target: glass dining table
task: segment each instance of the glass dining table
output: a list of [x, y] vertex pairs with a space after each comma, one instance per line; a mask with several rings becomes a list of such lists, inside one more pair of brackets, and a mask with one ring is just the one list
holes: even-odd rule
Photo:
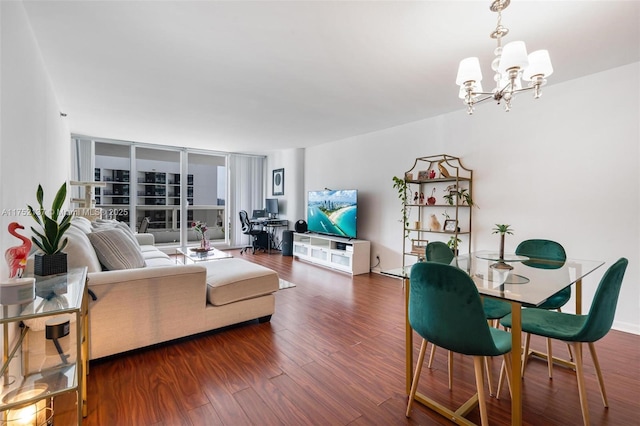
[[[512, 347], [511, 356], [512, 370], [510, 379], [512, 404], [511, 411], [512, 425], [522, 425], [522, 397], [521, 364], [522, 360], [521, 311], [523, 305], [539, 306], [550, 296], [567, 287], [574, 285], [575, 314], [582, 314], [582, 279], [589, 274], [603, 265], [603, 261], [567, 259], [563, 262], [513, 255], [506, 255], [501, 259], [496, 252], [480, 251], [454, 257], [450, 264], [467, 272], [474, 282], [481, 296], [499, 299], [510, 303], [512, 312]], [[411, 265], [406, 267], [382, 271], [383, 274], [404, 279], [405, 292], [406, 362], [406, 392], [409, 394], [413, 377], [413, 333], [408, 318], [408, 303]], [[420, 393], [416, 393], [416, 401], [460, 423], [468, 423], [464, 416], [476, 406], [477, 394], [474, 403], [467, 404], [454, 412]]]

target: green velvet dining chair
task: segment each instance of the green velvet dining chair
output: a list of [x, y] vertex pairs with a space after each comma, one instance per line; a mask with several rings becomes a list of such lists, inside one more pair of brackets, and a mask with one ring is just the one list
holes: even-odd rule
[[[579, 315], [541, 309], [523, 309], [521, 319], [523, 332], [568, 342], [572, 345], [582, 414], [585, 426], [589, 424], [589, 418], [583, 368], [582, 343], [587, 343], [593, 360], [604, 406], [608, 408], [608, 403], [602, 374], [596, 353], [594, 342], [598, 341], [609, 332], [613, 323], [620, 290], [628, 262], [627, 258], [621, 258], [605, 272], [601, 279], [587, 315]], [[506, 327], [511, 327], [511, 315], [501, 319], [501, 324]]]
[[[526, 266], [542, 269], [558, 269], [562, 267], [567, 258], [565, 249], [561, 244], [555, 241], [544, 239], [527, 239], [517, 245], [515, 252], [518, 255], [526, 256], [532, 259], [523, 262]], [[547, 300], [537, 307], [523, 303], [523, 307], [540, 309], [561, 311], [561, 308], [570, 300], [572, 287], [568, 286], [549, 297]], [[549, 379], [553, 377], [553, 360], [551, 339], [547, 339], [546, 352]], [[524, 341], [524, 355], [521, 367], [522, 369], [521, 373], [523, 377], [529, 356], [530, 339], [530, 335], [526, 333]], [[573, 359], [570, 346], [568, 346], [570, 359]]]
[[441, 241], [430, 241], [425, 248], [425, 257], [427, 261], [436, 262], [444, 264], [450, 264], [454, 257], [454, 253], [447, 244]]
[[[425, 256], [427, 261], [446, 264], [450, 264], [454, 257], [453, 252], [446, 243], [439, 241], [434, 241], [428, 243], [425, 249]], [[483, 298], [483, 306], [486, 318], [493, 326], [497, 325], [497, 321], [511, 312], [510, 304], [506, 302], [490, 298]], [[452, 377], [453, 373], [452, 369], [453, 361], [452, 353], [449, 351], [448, 358], [449, 384], [449, 390], [452, 386]], [[486, 359], [486, 367], [488, 386], [490, 394], [493, 395], [493, 388], [489, 364]], [[432, 368], [433, 361], [435, 356], [436, 346], [432, 345], [427, 367]]]
[[410, 416], [412, 405], [417, 391], [420, 375], [428, 342], [455, 353], [473, 356], [479, 409], [482, 425], [488, 424], [483, 379], [483, 358], [489, 356], [504, 356], [508, 371], [510, 371], [510, 359], [507, 355], [511, 350], [511, 336], [508, 332], [489, 326], [486, 319], [481, 299], [475, 284], [466, 272], [456, 267], [434, 262], [421, 262], [411, 266], [408, 314], [411, 327], [423, 338], [409, 397], [406, 415]]

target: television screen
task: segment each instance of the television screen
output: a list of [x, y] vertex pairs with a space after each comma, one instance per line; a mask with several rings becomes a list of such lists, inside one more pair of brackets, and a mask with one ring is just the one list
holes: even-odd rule
[[270, 199], [266, 199], [265, 204], [266, 211], [269, 215], [274, 216], [278, 215], [279, 211], [278, 204], [278, 199], [274, 198]]
[[307, 215], [308, 231], [318, 233], [352, 238], [356, 238], [357, 234], [357, 190], [325, 190], [321, 191], [310, 191], [308, 194]]

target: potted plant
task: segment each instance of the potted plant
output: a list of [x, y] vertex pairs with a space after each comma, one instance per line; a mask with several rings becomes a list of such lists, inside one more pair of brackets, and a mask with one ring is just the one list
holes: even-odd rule
[[476, 206], [470, 194], [466, 188], [463, 188], [455, 190], [449, 191], [449, 193], [443, 197], [449, 205], [454, 206], [454, 198], [455, 196], [458, 200], [462, 200], [463, 205], [465, 202], [469, 207]]
[[500, 241], [499, 259], [498, 263], [491, 265], [492, 267], [502, 269], [513, 269], [512, 267], [504, 262], [504, 248], [505, 236], [506, 234], [513, 235], [513, 231], [508, 224], [496, 224], [496, 227], [494, 228], [492, 233], [494, 234], [499, 233], [501, 238]]
[[43, 189], [40, 184], [37, 189], [36, 196], [39, 207], [36, 211], [31, 205], [27, 205], [29, 213], [41, 228], [40, 230], [30, 227], [33, 233], [32, 240], [35, 245], [42, 251], [34, 255], [34, 273], [41, 276], [65, 273], [67, 270], [67, 254], [61, 251], [66, 247], [68, 240], [63, 238], [64, 234], [69, 228], [71, 224], [72, 215], [66, 212], [62, 216], [62, 207], [66, 197], [67, 187], [65, 182], [58, 190], [53, 202], [50, 210], [46, 210], [43, 205], [44, 197]]
[[410, 191], [407, 183], [405, 179], [394, 176], [392, 181], [394, 182], [393, 187], [397, 189], [399, 198], [402, 204], [402, 220], [404, 231], [405, 237], [409, 237], [409, 214], [410, 212], [407, 206], [410, 198]]
[[457, 257], [458, 254], [458, 245], [463, 241], [455, 235], [452, 235], [447, 243], [448, 246]]

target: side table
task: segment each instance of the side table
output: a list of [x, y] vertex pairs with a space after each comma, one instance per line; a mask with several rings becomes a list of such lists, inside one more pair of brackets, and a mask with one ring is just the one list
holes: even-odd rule
[[[2, 384], [0, 391], [0, 418], [5, 422], [29, 412], [40, 421], [53, 416], [53, 406], [47, 407], [47, 401], [58, 395], [75, 391], [77, 398], [77, 424], [81, 425], [83, 417], [87, 415], [86, 375], [88, 371], [88, 306], [87, 267], [71, 269], [65, 274], [44, 277], [36, 276], [35, 290], [36, 296], [32, 302], [19, 305], [0, 305], [0, 322], [3, 328], [3, 364], [0, 373]], [[46, 335], [45, 325], [60, 324], [63, 331], [58, 338]], [[9, 347], [10, 324], [16, 324], [17, 336], [13, 345]]]

